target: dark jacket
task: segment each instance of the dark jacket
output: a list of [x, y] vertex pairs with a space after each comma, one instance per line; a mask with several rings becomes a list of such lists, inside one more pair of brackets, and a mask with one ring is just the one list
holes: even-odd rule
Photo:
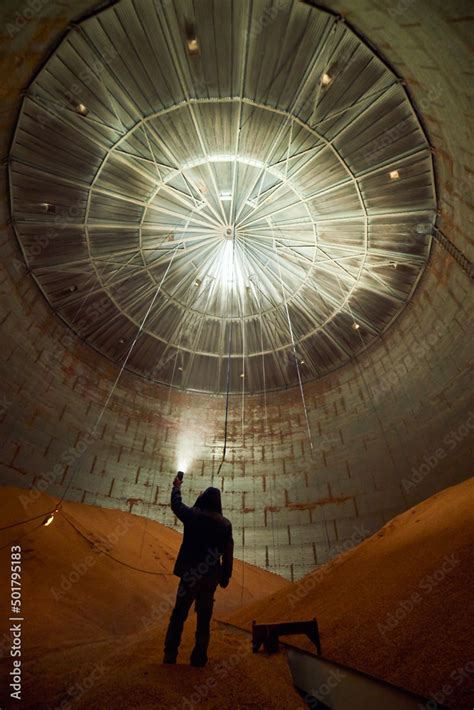
[[233, 543], [231, 522], [222, 515], [220, 491], [216, 488], [209, 488], [197, 499], [194, 507], [190, 508], [183, 503], [179, 487], [174, 486], [171, 495], [171, 506], [174, 513], [184, 524], [184, 535], [173, 572], [186, 581], [205, 577], [226, 586], [232, 574], [233, 558]]

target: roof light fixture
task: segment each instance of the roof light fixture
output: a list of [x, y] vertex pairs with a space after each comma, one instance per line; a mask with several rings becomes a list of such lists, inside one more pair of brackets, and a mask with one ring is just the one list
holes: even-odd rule
[[333, 79], [332, 78], [329, 74], [325, 73], [324, 72], [321, 78], [321, 85], [324, 86], [328, 86], [332, 83]]
[[394, 170], [389, 172], [389, 176], [391, 180], [395, 180], [400, 178], [400, 174], [398, 170]]
[[79, 115], [84, 116], [84, 117], [88, 115], [89, 111], [89, 110], [86, 105], [80, 102], [81, 103], [76, 104], [74, 108], [74, 109]]
[[53, 204], [48, 202], [44, 202], [40, 203], [40, 206], [45, 213], [50, 214], [55, 214], [56, 212], [56, 205]]
[[200, 55], [200, 47], [195, 28], [194, 24], [188, 24], [186, 28], [186, 43], [189, 55], [191, 56]]
[[199, 44], [197, 38], [190, 38], [192, 39], [188, 39], [187, 44], [188, 50], [190, 55], [197, 55], [200, 53]]

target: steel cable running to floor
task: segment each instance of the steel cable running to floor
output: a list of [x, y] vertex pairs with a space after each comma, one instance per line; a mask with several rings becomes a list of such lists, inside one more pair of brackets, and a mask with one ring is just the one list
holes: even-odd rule
[[[272, 305], [273, 306], [276, 311], [279, 307], [274, 300], [270, 298], [268, 294], [266, 294], [266, 297]], [[330, 549], [330, 545], [329, 536], [327, 530], [327, 526], [325, 526], [326, 537], [328, 544], [328, 545]], [[322, 513], [323, 520], [326, 524], [325, 513], [324, 515], [324, 510], [321, 511]], [[311, 460], [314, 460], [313, 456]], [[265, 295], [263, 292], [262, 293], [262, 295]]]
[[[142, 556], [144, 543], [150, 514], [151, 504], [158, 466], [155, 464], [153, 471], [152, 481], [147, 509], [140, 548], [140, 557]], [[163, 178], [160, 172], [154, 151], [151, 144], [146, 124], [144, 121], [141, 125], [146, 141], [157, 175], [158, 185], [163, 185]], [[175, 375], [184, 326], [184, 316], [179, 327], [179, 339], [178, 346], [174, 360], [171, 379], [166, 403], [169, 404], [170, 397]], [[99, 77], [113, 111], [125, 134], [128, 130], [119, 114], [114, 100], [108, 89], [103, 77]], [[191, 278], [191, 283], [188, 289], [188, 296], [186, 306], [188, 308], [193, 286], [193, 281]], [[191, 210], [183, 231], [186, 232], [189, 222], [195, 209]], [[190, 196], [195, 203], [195, 208], [197, 208], [197, 203], [190, 190], [189, 192]], [[194, 274], [199, 269], [195, 266]], [[152, 452], [155, 452], [156, 447], [155, 445]]]
[[[25, 520], [20, 520], [17, 522], [0, 528], [0, 532], [9, 528], [13, 528], [31, 522], [40, 518], [46, 519], [48, 515], [56, 512], [56, 508], [50, 508], [44, 512]], [[87, 302], [91, 294], [94, 287], [93, 283], [89, 289], [81, 299], [77, 310], [71, 322], [71, 329], [77, 320], [84, 306]], [[50, 386], [53, 380], [56, 375], [53, 373], [48, 386]], [[87, 278], [86, 286], [89, 283], [92, 277]]]
[[[142, 555], [143, 547], [149, 518], [154, 485], [156, 480], [157, 466], [155, 466], [153, 470], [152, 482], [145, 520], [140, 549], [140, 558]], [[143, 122], [142, 127], [146, 140], [150, 154], [153, 160], [159, 184], [163, 184], [163, 178], [160, 172], [154, 151], [151, 144], [146, 123]], [[171, 381], [168, 392], [167, 400], [167, 404], [169, 404], [170, 397], [175, 375], [179, 353], [179, 349], [182, 339], [184, 327], [184, 316], [179, 327], [179, 341], [175, 359], [173, 365]], [[128, 130], [117, 112], [115, 104], [110, 94], [107, 90], [108, 97], [114, 112], [124, 131]], [[188, 290], [186, 308], [189, 306], [190, 298], [194, 284], [193, 275]], [[206, 303], [205, 310], [207, 309], [212, 293], [212, 286], [209, 286], [209, 292]], [[184, 231], [186, 231], [190, 220], [194, 210], [191, 211], [185, 226]], [[195, 202], [195, 199], [189, 189], [190, 198]], [[194, 274], [198, 271], [199, 267], [195, 265]], [[187, 180], [183, 177], [187, 185]]]
[[[0, 532], [4, 530], [19, 526], [41, 518], [45, 519], [52, 513], [56, 513], [56, 508], [50, 509], [49, 509], [43, 513], [28, 519], [19, 521], [2, 527], [0, 527]], [[79, 306], [71, 322], [71, 327], [75, 324], [83, 308], [90, 296], [94, 287], [93, 283], [89, 289], [81, 299]], [[47, 387], [49, 387], [55, 376], [54, 372]], [[89, 283], [92, 277], [90, 277], [85, 284]], [[41, 527], [42, 523], [39, 527]]]
[[[185, 320], [183, 316], [178, 327], [178, 343], [176, 349], [172, 371], [171, 379], [168, 390], [168, 394], [166, 402], [167, 406], [169, 405], [170, 396], [172, 387], [173, 387], [177, 364], [184, 332]], [[152, 481], [145, 519], [144, 527], [140, 550], [140, 558], [142, 555], [143, 548], [148, 522], [150, 516], [151, 504], [157, 471], [157, 465], [154, 465]], [[200, 266], [195, 266], [194, 270], [190, 279], [190, 284], [186, 296], [186, 303], [185, 310], [187, 310], [191, 301], [191, 297], [195, 284], [194, 278]], [[212, 291], [212, 287], [208, 286], [210, 290], [207, 299], [206, 305], [208, 304]]]
[[[241, 430], [242, 452], [245, 448], [245, 389], [246, 367], [245, 361], [246, 355], [245, 325], [244, 314], [244, 300], [242, 296], [240, 299], [241, 319], [242, 343], [242, 367], [241, 378], [242, 382], [241, 401]], [[242, 532], [242, 572], [241, 595], [241, 603], [243, 602], [245, 575], [245, 541], [244, 518], [245, 514], [244, 497], [242, 500], [242, 516], [241, 520]], [[245, 241], [243, 244], [243, 263], [247, 264], [246, 246]]]
[[[134, 348], [142, 332], [149, 315], [173, 262], [177, 252], [183, 241], [182, 238], [174, 249], [173, 254], [158, 287], [155, 291], [145, 315], [123, 362], [119, 372], [109, 393], [99, 415], [91, 432], [90, 437], [93, 439], [107, 407], [114, 393], [123, 372]], [[75, 462], [69, 481], [60, 498], [53, 509], [49, 509], [46, 513], [36, 516], [36, 520], [43, 516], [44, 521], [33, 530], [38, 529], [43, 526], [48, 516], [53, 516], [59, 512], [62, 504], [78, 469], [79, 464], [87, 450], [87, 446]], [[19, 526], [31, 520], [9, 524], [9, 528]], [[7, 544], [13, 544], [15, 540]]]
[[[264, 412], [264, 433], [268, 434], [268, 414], [267, 399], [266, 378], [265, 363], [264, 346], [263, 323], [262, 309], [260, 288], [258, 285], [258, 278], [255, 274], [256, 285], [251, 278], [249, 280], [253, 288], [254, 296], [256, 301], [259, 314], [260, 332], [260, 345], [262, 361], [262, 378], [263, 390]], [[273, 473], [270, 477], [269, 489], [270, 497], [270, 511], [273, 553], [275, 569], [280, 566], [277, 564], [279, 556], [276, 541], [274, 519], [274, 500], [276, 493], [276, 482]], [[264, 509], [264, 515], [266, 520], [266, 512]]]
[[[211, 483], [214, 484], [214, 477], [219, 475], [225, 460], [227, 451], [228, 429], [229, 404], [230, 394], [231, 357], [232, 347], [232, 324], [230, 321], [229, 328], [229, 336], [227, 358], [226, 391], [226, 400], [224, 426], [224, 441], [222, 458], [216, 474], [213, 473], [211, 477]], [[234, 294], [235, 268], [235, 232], [232, 241], [232, 270], [231, 289], [227, 299], [228, 304]], [[148, 509], [148, 514], [145, 518], [145, 523], [140, 552], [140, 557], [143, 549], [143, 544], [148, 520], [152, 494], [156, 472], [156, 467], [154, 472]], [[209, 292], [206, 303], [206, 309], [213, 292], [212, 285], [209, 285]], [[243, 589], [245, 569], [244, 559], [243, 561], [242, 596], [243, 594]], [[180, 325], [181, 334], [180, 340], [182, 336], [182, 330], [184, 326], [184, 318]], [[189, 296], [192, 291], [192, 284], [187, 292]], [[173, 378], [175, 371], [175, 367], [173, 369]], [[242, 356], [245, 357], [244, 351]], [[175, 366], [176, 362], [177, 358], [175, 358]]]
[[[246, 373], [245, 360], [245, 325], [243, 317], [243, 303], [242, 301], [241, 306], [242, 322], [241, 320], [242, 336], [242, 367], [241, 378], [242, 382], [241, 401], [241, 431], [242, 451], [245, 447], [245, 377]], [[241, 597], [241, 604], [243, 600], [245, 575], [245, 548], [244, 519], [244, 511], [243, 500], [242, 502], [242, 574]]]
[[[152, 298], [145, 314], [140, 324], [139, 328], [125, 357], [111, 389], [103, 405], [98, 417], [90, 434], [90, 438], [94, 439], [105, 412], [114, 394], [123, 373], [137, 342], [142, 334], [145, 325], [171, 267], [178, 250], [183, 242], [182, 238], [174, 249], [164, 274], [158, 286], [154, 292]], [[70, 487], [78, 468], [78, 465], [87, 449], [79, 457], [74, 467], [68, 483], [60, 499], [59, 505], [62, 503]]]
[[[346, 353], [349, 355], [350, 361], [354, 363], [356, 370], [358, 370], [361, 380], [366, 390], [381, 432], [388, 453], [395, 466], [395, 461], [389, 444], [386, 431], [384, 427], [376, 404], [373, 395], [373, 393], [366, 380], [359, 359], [356, 354]], [[361, 352], [366, 351], [368, 344], [366, 343], [362, 334], [362, 328], [355, 315], [351, 307], [349, 298], [346, 305], [352, 320], [352, 326], [358, 335], [362, 345]], [[410, 468], [410, 464], [402, 441], [400, 439], [400, 448], [407, 464]], [[347, 298], [337, 274], [335, 274], [341, 294], [343, 299]], [[399, 436], [398, 431], [394, 428], [398, 438]]]
[[[227, 367], [226, 390], [226, 402], [225, 413], [223, 454], [216, 475], [218, 477], [225, 461], [227, 450], [228, 428], [229, 398], [231, 367], [232, 330], [232, 323], [230, 323], [229, 330], [229, 342]], [[119, 122], [124, 126], [123, 122], [117, 112], [116, 107], [108, 91], [107, 91], [112, 108]], [[156, 169], [160, 179], [159, 171], [150, 145], [146, 127], [144, 124], [144, 129], [149, 148], [154, 160]], [[232, 262], [232, 273], [234, 279], [234, 261], [235, 239], [235, 233], [233, 239]], [[214, 471], [212, 477], [212, 483], [214, 480]], [[312, 447], [312, 442], [310, 437], [310, 443]]]
[[144, 569], [123, 561], [117, 558], [104, 549], [97, 548], [98, 543], [92, 540], [75, 525], [63, 511], [62, 517], [79, 536], [88, 542], [97, 553], [99, 555], [104, 555], [116, 562], [132, 570], [155, 576], [165, 576], [174, 577], [173, 572], [160, 572], [153, 570]]
[[[22, 533], [17, 537], [10, 541], [0, 546], [0, 550], [4, 549], [7, 547], [12, 546], [16, 544], [21, 540], [31, 534], [35, 532], [44, 526], [43, 519], [39, 524], [31, 529], [27, 530]], [[42, 516], [36, 516], [36, 519], [41, 518], [45, 519], [43, 515]], [[18, 523], [15, 525], [20, 525], [24, 523]], [[12, 527], [11, 525], [7, 527]]]
[[[16, 522], [0, 528], [0, 532], [6, 529], [22, 525], [26, 523], [40, 518], [44, 519], [56, 509], [49, 509], [43, 513], [28, 519]], [[93, 283], [89, 289], [81, 299], [79, 306], [71, 322], [70, 326], [74, 333], [78, 335], [72, 327], [77, 320], [94, 287]], [[5, 446], [8, 441], [11, 434], [12, 434], [15, 427], [16, 422], [15, 420], [7, 435], [2, 445]], [[45, 389], [46, 392], [51, 385], [57, 373], [53, 372]], [[86, 285], [91, 281], [92, 275], [86, 280]], [[39, 379], [39, 375], [38, 378], [34, 378], [34, 384]], [[34, 486], [29, 489], [26, 490], [31, 490]]]
[[[224, 427], [223, 452], [221, 460], [217, 470], [216, 474], [212, 473], [211, 479], [211, 483], [214, 484], [214, 477], [218, 477], [224, 463], [227, 451], [228, 429], [229, 403], [231, 371], [232, 335], [232, 320], [229, 318], [229, 331], [227, 357], [226, 388], [225, 406]], [[231, 287], [228, 292], [227, 297], [228, 311], [229, 313], [229, 301], [231, 305], [234, 294], [235, 268], [235, 230], [232, 237], [232, 249], [231, 272], [232, 276], [231, 281]]]
[[[147, 515], [143, 516], [145, 518], [144, 527], [142, 535], [139, 556], [142, 557], [144, 543], [149, 517], [149, 513], [151, 505], [151, 500], [157, 471], [157, 467], [155, 465], [150, 492], [150, 498], [148, 504], [148, 508]], [[163, 277], [159, 286], [160, 290], [166, 277], [178, 248], [184, 240], [183, 237], [174, 250], [173, 256]], [[182, 331], [184, 324], [184, 320], [182, 320], [179, 327], [180, 335], [180, 342], [182, 335]], [[143, 322], [142, 327], [143, 328], [146, 320], [153, 304], [150, 304], [147, 314]], [[192, 291], [192, 285], [193, 281], [192, 280], [188, 290], [189, 295]], [[135, 343], [133, 343], [128, 355], [129, 357]], [[98, 490], [100, 482], [96, 490], [95, 499], [97, 498]], [[186, 230], [190, 217], [185, 227]], [[173, 375], [174, 377], [175, 368], [173, 368]], [[168, 395], [167, 404], [169, 401], [169, 397]], [[175, 366], [176, 364], [176, 358], [175, 359]], [[122, 372], [124, 367], [122, 366]]]
[[[311, 430], [306, 402], [299, 364], [299, 361], [289, 309], [283, 281], [280, 259], [276, 245], [276, 239], [274, 233], [274, 229], [271, 217], [268, 217], [267, 220], [272, 234], [273, 242], [273, 248], [277, 262], [279, 278], [283, 301], [286, 314], [293, 355], [295, 361], [298, 383], [303, 407], [310, 450], [310, 458], [315, 463], [314, 449]], [[324, 509], [324, 503], [320, 506], [323, 525], [325, 530], [328, 550], [328, 560], [330, 555], [331, 545], [328, 531], [328, 527]]]

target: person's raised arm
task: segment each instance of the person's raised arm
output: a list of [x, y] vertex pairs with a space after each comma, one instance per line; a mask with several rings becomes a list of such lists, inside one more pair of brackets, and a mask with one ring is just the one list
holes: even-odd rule
[[182, 484], [182, 480], [177, 477], [173, 480], [173, 485], [171, 495], [171, 507], [174, 513], [183, 523], [188, 520], [192, 513], [192, 509], [185, 505], [182, 501], [181, 493], [180, 489]]

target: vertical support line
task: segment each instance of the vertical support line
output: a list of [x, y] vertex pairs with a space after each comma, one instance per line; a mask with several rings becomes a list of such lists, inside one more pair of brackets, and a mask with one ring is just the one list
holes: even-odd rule
[[[311, 460], [314, 461], [314, 449], [312, 440], [312, 436], [304, 392], [301, 376], [297, 351], [286, 295], [284, 287], [280, 259], [276, 246], [273, 226], [270, 216], [267, 220], [272, 233], [273, 243], [273, 247], [275, 254], [278, 267], [280, 285], [288, 323], [289, 332], [292, 345], [293, 354], [295, 361], [300, 391], [301, 395], [307, 430], [310, 447], [310, 452]], [[328, 554], [330, 550], [330, 542], [327, 524], [324, 511], [324, 503], [321, 507], [321, 513], [326, 534], [328, 549]]]
[[[395, 464], [387, 437], [379, 412], [374, 400], [371, 388], [369, 386], [363, 373], [362, 367], [356, 355], [355, 354], [351, 356], [351, 361], [355, 364], [355, 368], [359, 371], [359, 375], [366, 390], [376, 419], [378, 423], [382, 437], [385, 443], [388, 454]], [[360, 325], [355, 317], [349, 301], [347, 299], [347, 307], [351, 318], [354, 324]], [[361, 332], [361, 328], [360, 327], [356, 329], [364, 351], [367, 346]], [[403, 445], [401, 445], [402, 454], [409, 468], [410, 468], [410, 463], [409, 461]], [[340, 279], [335, 271], [336, 280], [344, 298], [344, 293], [341, 284]]]
[[[258, 284], [258, 277], [255, 275], [257, 281], [256, 285], [252, 283], [258, 310], [259, 311], [260, 331], [260, 343], [262, 354], [262, 371], [263, 383], [264, 409], [265, 435], [268, 431], [268, 416], [267, 403], [266, 378], [264, 352], [263, 325], [263, 320], [260, 295], [260, 288]], [[274, 494], [276, 493], [273, 474], [272, 474], [269, 482], [270, 504], [270, 513], [272, 536], [273, 557], [275, 562], [279, 562], [279, 558], [275, 535], [274, 504]]]
[[[312, 439], [312, 435], [309, 420], [304, 392], [299, 364], [299, 360], [295, 342], [293, 330], [288, 305], [284, 287], [280, 260], [276, 246], [276, 241], [273, 235], [273, 248], [275, 252], [278, 267], [280, 283], [285, 310], [287, 318], [292, 347], [293, 354], [295, 362], [298, 380], [304, 412], [309, 443], [311, 452], [311, 457], [314, 458], [314, 451]], [[268, 218], [268, 222], [273, 234], [273, 226], [271, 222], [271, 218]]]
[[[157, 459], [153, 469], [152, 480], [145, 518], [140, 548], [140, 559], [142, 556], [144, 542], [146, 534], [155, 484], [158, 467], [158, 461]], [[166, 405], [167, 410], [169, 404], [171, 392], [173, 386], [177, 363], [179, 355], [182, 339], [185, 319], [183, 317], [178, 327], [178, 345], [176, 349], [176, 354], [174, 358], [171, 380], [168, 390]], [[193, 279], [188, 289], [186, 303], [186, 310], [188, 308], [193, 287]], [[156, 451], [156, 446], [157, 438], [156, 436], [153, 451], [154, 455]]]
[[[223, 453], [222, 458], [215, 476], [218, 477], [225, 459], [227, 448], [228, 426], [229, 397], [230, 389], [231, 361], [232, 339], [232, 320], [230, 317], [229, 322], [228, 355], [227, 358], [226, 394], [224, 430], [224, 436]], [[235, 268], [235, 229], [232, 236], [232, 275], [231, 282], [230, 297], [228, 300], [232, 305], [232, 298], [234, 294]], [[212, 485], [214, 481], [214, 472], [211, 478]]]
[[[104, 414], [109, 404], [137, 342], [142, 333], [144, 327], [151, 311], [161, 290], [163, 284], [167, 276], [179, 247], [182, 243], [182, 239], [176, 246], [163, 276], [151, 300], [145, 315], [123, 362], [121, 366], [118, 374], [102, 408], [90, 434], [90, 439], [94, 439], [98, 428], [102, 420]], [[87, 450], [87, 446], [75, 463], [68, 483], [62, 495], [58, 504], [59, 505], [63, 502], [78, 469], [79, 463]], [[98, 485], [94, 498], [96, 502], [99, 486]]]

